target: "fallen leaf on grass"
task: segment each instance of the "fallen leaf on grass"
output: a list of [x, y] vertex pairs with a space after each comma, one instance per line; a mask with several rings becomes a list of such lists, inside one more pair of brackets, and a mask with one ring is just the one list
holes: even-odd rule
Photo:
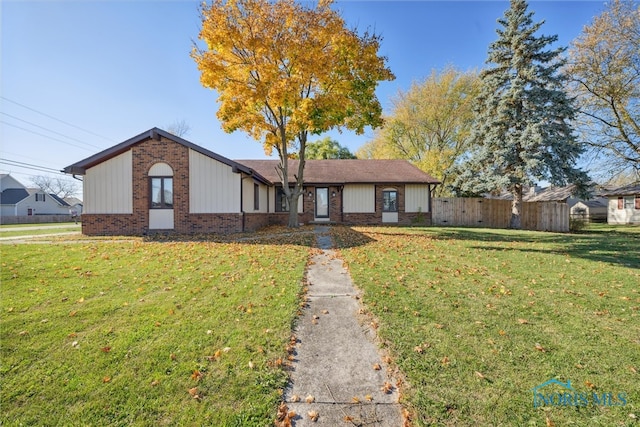
[[595, 390], [597, 388], [596, 385], [588, 381], [585, 381], [584, 384], [589, 388], [593, 390]]
[[441, 364], [444, 366], [448, 365], [450, 361], [449, 360], [447, 356], [446, 356], [441, 360]]
[[100, 350], [105, 353], [109, 353], [111, 351], [111, 347], [107, 346], [103, 347]]
[[528, 324], [529, 322], [525, 319], [518, 319], [518, 322], [521, 324]]
[[554, 427], [555, 425], [555, 424], [547, 415], [545, 420], [546, 422], [546, 426], [549, 427]]
[[29, 332], [25, 330], [22, 331], [17, 334], [20, 336], [24, 336], [29, 334]]
[[202, 373], [198, 370], [194, 370], [191, 376], [192, 379], [196, 381], [199, 381], [202, 377]]
[[188, 392], [194, 399], [198, 399], [201, 397], [198, 395], [198, 391], [197, 387], [193, 387], [188, 390]]
[[535, 347], [535, 349], [541, 352], [547, 352], [548, 350], [538, 343], [536, 343], [534, 347]]
[[293, 411], [288, 411], [287, 405], [283, 402], [279, 405], [276, 417], [276, 421], [275, 423], [276, 427], [292, 427], [291, 420], [296, 418], [297, 414]]
[[155, 380], [151, 382], [150, 385], [154, 387], [158, 385], [160, 382], [159, 380]]
[[213, 355], [209, 356], [206, 356], [206, 359], [210, 361], [214, 361], [219, 359], [220, 358], [222, 353], [221, 350], [216, 350]]
[[107, 376], [106, 376], [104, 377], [103, 378], [103, 383], [109, 383], [111, 381], [111, 377]]
[[486, 379], [485, 375], [478, 371], [475, 371], [475, 375], [482, 379]]
[[637, 374], [637, 370], [634, 367], [630, 366], [629, 369], [632, 373]]

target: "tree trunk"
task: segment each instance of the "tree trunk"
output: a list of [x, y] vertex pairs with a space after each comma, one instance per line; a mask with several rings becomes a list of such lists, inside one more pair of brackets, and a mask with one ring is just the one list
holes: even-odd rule
[[522, 185], [518, 184], [513, 188], [512, 193], [513, 197], [511, 218], [510, 219], [510, 229], [522, 229], [521, 218], [521, 212], [523, 195], [522, 192]]
[[288, 228], [295, 228], [299, 226], [298, 213], [298, 201], [301, 194], [294, 189], [288, 201], [289, 203], [289, 211]]

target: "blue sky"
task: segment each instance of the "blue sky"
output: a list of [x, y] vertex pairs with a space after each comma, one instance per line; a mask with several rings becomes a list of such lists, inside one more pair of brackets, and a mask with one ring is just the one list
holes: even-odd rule
[[[10, 173], [28, 186], [32, 175], [42, 175], [46, 172], [15, 166], [17, 162], [58, 170], [155, 126], [162, 128], [182, 119], [191, 127], [186, 139], [232, 159], [265, 158], [262, 145], [240, 132], [225, 134], [216, 118], [216, 93], [200, 86], [198, 70], [189, 55], [200, 28], [199, 1], [185, 0], [40, 1], [4, 0], [0, 5], [1, 22], [0, 79], [0, 173]], [[372, 28], [384, 37], [380, 53], [388, 57], [388, 64], [397, 78], [379, 85], [377, 94], [386, 112], [391, 107], [390, 99], [400, 90], [405, 90], [431, 73], [451, 65], [461, 70], [482, 69], [489, 44], [496, 39], [497, 21], [508, 7], [508, 1], [346, 1], [335, 3], [350, 27]], [[545, 20], [541, 33], [559, 35], [559, 45], [567, 46], [604, 7], [604, 1], [531, 1], [530, 6], [535, 22]], [[353, 151], [371, 138], [372, 131], [360, 136], [347, 132], [330, 135]]]

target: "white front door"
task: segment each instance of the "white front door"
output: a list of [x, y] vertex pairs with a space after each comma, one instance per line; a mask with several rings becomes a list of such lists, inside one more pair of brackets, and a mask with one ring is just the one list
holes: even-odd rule
[[329, 189], [325, 187], [321, 187], [316, 189], [315, 210], [315, 221], [329, 221]]

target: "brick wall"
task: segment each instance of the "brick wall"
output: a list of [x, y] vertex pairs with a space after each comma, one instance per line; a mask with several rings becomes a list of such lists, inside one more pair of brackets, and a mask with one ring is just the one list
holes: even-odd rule
[[267, 226], [271, 224], [271, 214], [263, 213], [244, 213], [244, 231], [255, 231]]
[[[133, 214], [83, 214], [83, 233], [89, 235], [140, 235], [148, 233], [150, 199], [150, 182], [148, 172], [153, 165], [159, 162], [167, 163], [173, 170], [174, 232], [184, 234], [215, 233], [231, 233], [243, 231], [243, 219], [241, 213], [219, 214], [189, 214], [189, 148], [162, 138], [158, 140], [147, 140], [132, 146], [133, 170]], [[259, 223], [254, 218], [251, 223]]]
[[[174, 231], [181, 234], [232, 233], [243, 231], [254, 231], [270, 224], [286, 225], [288, 221], [288, 212], [264, 214], [259, 213], [189, 214], [189, 149], [182, 145], [166, 139], [155, 140], [151, 139], [132, 146], [133, 170], [133, 214], [82, 214], [82, 230], [85, 235], [141, 235], [148, 232], [150, 200], [150, 182], [148, 172], [153, 165], [159, 162], [167, 163], [173, 170]], [[375, 225], [382, 224], [383, 189], [392, 188], [398, 192], [398, 225], [411, 225], [421, 219], [427, 224], [431, 224], [431, 213], [405, 213], [404, 185], [393, 185], [377, 185], [375, 191], [376, 209], [375, 213], [342, 213], [343, 197], [342, 189], [337, 186], [329, 186], [329, 221], [336, 223]], [[302, 195], [304, 212], [298, 215], [299, 222], [307, 224], [315, 219], [315, 187], [307, 185]]]

